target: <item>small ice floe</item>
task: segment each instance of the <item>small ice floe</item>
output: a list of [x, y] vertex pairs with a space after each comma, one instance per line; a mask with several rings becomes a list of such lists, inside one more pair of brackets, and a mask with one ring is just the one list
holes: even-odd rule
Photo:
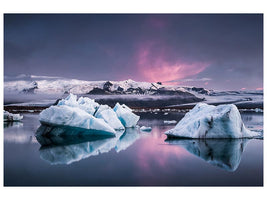
[[123, 130], [129, 127], [135, 127], [140, 117], [134, 114], [130, 108], [125, 105], [120, 105], [118, 102], [113, 109], [106, 105], [100, 105], [93, 100], [86, 97], [80, 97], [77, 101], [77, 95], [70, 94], [67, 98], [60, 101], [58, 103], [56, 106], [52, 106], [42, 111], [39, 116], [39, 119], [42, 124], [51, 126], [60, 125], [68, 126], [100, 131], [96, 134], [105, 135], [110, 135], [114, 136], [116, 134], [116, 130]]
[[254, 111], [257, 112], [263, 112], [263, 109], [257, 108], [255, 108]]
[[149, 132], [153, 129], [150, 127], [142, 126], [140, 129], [142, 131]]
[[175, 120], [164, 120], [164, 123], [167, 124], [176, 124], [178, 122]]
[[21, 121], [23, 118], [24, 117], [19, 114], [15, 114], [9, 113], [9, 112], [4, 110], [4, 122], [10, 122]]
[[262, 137], [261, 133], [248, 130], [243, 123], [239, 112], [236, 106], [233, 104], [215, 106], [202, 103], [198, 103], [191, 111], [187, 113], [181, 121], [172, 129], [164, 133], [170, 137], [196, 138], [256, 138], [254, 137], [260, 138]]

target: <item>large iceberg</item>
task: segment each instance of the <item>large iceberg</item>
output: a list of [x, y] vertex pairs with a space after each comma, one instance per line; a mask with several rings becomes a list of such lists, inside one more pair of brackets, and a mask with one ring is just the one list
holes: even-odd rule
[[9, 112], [4, 110], [4, 122], [8, 122], [19, 121], [21, 121], [23, 118], [24, 117], [19, 114], [17, 114], [9, 113]]
[[232, 104], [222, 105], [216, 106], [210, 105], [203, 103], [198, 103], [192, 110], [187, 113], [184, 117], [173, 129], [169, 130], [164, 133], [169, 137], [195, 138], [247, 138], [262, 137], [261, 133], [254, 132], [247, 129], [242, 121], [240, 114], [236, 106]]
[[91, 130], [96, 130], [101, 132], [92, 132], [92, 134], [105, 135], [110, 135], [114, 136], [117, 134], [116, 130], [123, 130], [127, 127], [135, 127], [140, 117], [131, 112], [133, 111], [125, 105], [121, 105], [117, 103], [113, 109], [106, 105], [100, 105], [93, 100], [86, 97], [80, 97], [77, 101], [77, 95], [70, 94], [67, 98], [60, 100], [57, 105], [48, 108], [44, 110], [40, 113], [39, 118], [40, 122], [45, 125], [55, 126], [65, 126], [81, 128]]
[[115, 135], [115, 130], [106, 123], [103, 119], [99, 119], [76, 107], [72, 107], [65, 105], [61, 105], [63, 106], [52, 106], [46, 109], [40, 113], [39, 119], [42, 124], [55, 125], [62, 125], [81, 128], [88, 129], [103, 131], [102, 135], [103, 134], [108, 135]]
[[125, 105], [126, 104], [121, 105], [118, 103], [117, 103], [114, 108], [113, 108], [122, 124], [126, 127], [135, 127], [137, 123], [140, 118], [140, 116], [135, 115], [130, 108]]

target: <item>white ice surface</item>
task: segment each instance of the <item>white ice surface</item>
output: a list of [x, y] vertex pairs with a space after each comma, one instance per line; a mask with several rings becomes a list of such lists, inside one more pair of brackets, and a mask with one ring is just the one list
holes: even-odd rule
[[92, 115], [94, 114], [96, 110], [99, 106], [99, 104], [93, 100], [87, 97], [80, 97], [77, 102], [77, 96], [72, 94], [69, 95], [69, 96], [64, 99], [60, 100], [57, 105], [66, 105], [72, 107], [77, 107]]
[[101, 105], [98, 109], [95, 115], [95, 117], [103, 119], [103, 120], [113, 128], [116, 130], [123, 130], [125, 129], [121, 122], [118, 118], [116, 114], [113, 109], [106, 105]]
[[193, 138], [244, 138], [263, 137], [259, 133], [248, 130], [243, 123], [239, 112], [236, 106], [232, 104], [222, 105], [217, 106], [209, 105], [202, 103], [198, 103], [193, 109], [189, 111], [179, 123], [172, 129], [164, 133], [170, 136], [182, 137]]
[[9, 113], [9, 112], [4, 110], [4, 115], [3, 113], [4, 117], [4, 122], [19, 121], [21, 121], [23, 118], [24, 117], [19, 114], [17, 114]]
[[111, 127], [102, 119], [95, 118], [95, 117], [89, 114], [85, 111], [77, 107], [72, 107], [65, 105], [61, 105], [59, 106], [52, 106], [42, 111], [39, 116], [39, 120], [43, 123], [58, 125], [63, 125], [82, 128], [96, 130], [104, 131], [103, 135], [115, 135], [115, 130]]
[[135, 115], [130, 108], [123, 104], [124, 105], [120, 105], [118, 102], [113, 109], [117, 115], [122, 124], [127, 128], [130, 127], [135, 127], [137, 123], [140, 118], [140, 116]]
[[151, 127], [142, 126], [140, 129], [142, 131], [150, 132], [152, 129]]
[[164, 120], [164, 123], [167, 124], [174, 124], [178, 122], [175, 120]]

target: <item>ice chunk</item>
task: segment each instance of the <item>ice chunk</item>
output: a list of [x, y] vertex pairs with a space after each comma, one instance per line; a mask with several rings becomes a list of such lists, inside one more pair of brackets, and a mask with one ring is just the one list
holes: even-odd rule
[[169, 136], [191, 138], [245, 138], [262, 137], [260, 133], [253, 132], [247, 129], [243, 123], [239, 112], [236, 106], [232, 104], [215, 106], [202, 103], [198, 103], [192, 110], [187, 113], [181, 121], [172, 129], [164, 133]]
[[142, 131], [150, 132], [152, 129], [151, 127], [142, 126], [140, 129]]
[[123, 130], [125, 129], [121, 122], [118, 118], [114, 110], [109, 107], [110, 106], [105, 105], [101, 105], [98, 109], [95, 115], [95, 117], [103, 119], [103, 120], [113, 128], [116, 130]]
[[72, 94], [70, 94], [67, 98], [60, 100], [57, 105], [66, 105], [72, 107], [78, 107], [83, 110], [92, 115], [95, 113], [97, 107], [98, 109], [99, 105], [99, 104], [93, 100], [87, 97], [80, 97], [77, 102], [77, 96]]
[[135, 141], [139, 139], [142, 135], [138, 133], [138, 129], [136, 128], [130, 128], [126, 129], [122, 136], [121, 136], [117, 142], [116, 146], [115, 147], [116, 152], [118, 153], [123, 150], [125, 150], [132, 145]]
[[99, 106], [100, 105], [96, 102], [95, 101], [95, 100], [85, 97], [80, 97], [78, 100], [79, 108], [83, 110], [92, 115], [94, 114], [96, 110]]
[[69, 95], [69, 96], [64, 99], [60, 100], [57, 105], [65, 105], [73, 107], [78, 107], [77, 96], [72, 94]]
[[24, 117], [19, 114], [15, 114], [9, 113], [9, 112], [4, 110], [4, 122], [20, 121], [23, 119], [23, 118]]
[[175, 120], [164, 120], [164, 123], [169, 124], [174, 124], [178, 122]]
[[98, 119], [77, 107], [71, 107], [66, 105], [63, 105], [59, 106], [52, 106], [42, 111], [39, 116], [39, 119], [42, 124], [59, 125], [63, 125], [82, 128], [103, 131], [101, 134], [106, 135], [113, 135], [114, 137], [115, 131], [112, 127], [111, 127], [102, 119]]
[[135, 115], [130, 108], [123, 104], [124, 105], [120, 105], [118, 102], [113, 109], [116, 112], [117, 116], [121, 122], [126, 128], [129, 127], [135, 127], [137, 123], [140, 118], [140, 116]]
[[238, 167], [240, 163], [242, 154], [249, 140], [247, 139], [214, 139], [210, 140], [182, 139], [171, 140], [164, 141], [172, 145], [177, 145], [181, 146], [194, 155], [198, 156], [207, 162], [213, 165], [223, 169], [227, 171], [235, 171]]

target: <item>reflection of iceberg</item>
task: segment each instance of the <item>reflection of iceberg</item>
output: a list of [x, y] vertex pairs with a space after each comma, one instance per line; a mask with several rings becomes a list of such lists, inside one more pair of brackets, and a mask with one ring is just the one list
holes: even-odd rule
[[241, 160], [241, 157], [245, 147], [249, 140], [247, 139], [220, 139], [198, 140], [184, 139], [172, 140], [168, 140], [167, 138], [166, 142], [177, 145], [181, 146], [191, 153], [201, 158], [211, 164], [221, 168], [228, 171], [235, 171], [238, 167]]
[[118, 152], [119, 152], [126, 149], [133, 144], [136, 140], [140, 138], [142, 136], [137, 132], [139, 131], [135, 128], [128, 128], [128, 130], [127, 128], [122, 136], [121, 136], [117, 142], [115, 149], [117, 153]]
[[23, 123], [18, 121], [4, 121], [3, 125], [4, 123], [4, 128], [13, 127], [19, 128], [23, 127]]
[[91, 131], [77, 128], [65, 127], [51, 127], [42, 125], [37, 131], [36, 138], [42, 146], [39, 151], [40, 151], [40, 157], [45, 160], [52, 164], [69, 164], [73, 162], [79, 161], [86, 158], [108, 152], [115, 147], [116, 151], [118, 152], [128, 147], [136, 141], [140, 136], [137, 129], [133, 128], [126, 129], [124, 133], [121, 131], [116, 133], [116, 137], [111, 138], [107, 138], [93, 137], [83, 132], [86, 131]]

